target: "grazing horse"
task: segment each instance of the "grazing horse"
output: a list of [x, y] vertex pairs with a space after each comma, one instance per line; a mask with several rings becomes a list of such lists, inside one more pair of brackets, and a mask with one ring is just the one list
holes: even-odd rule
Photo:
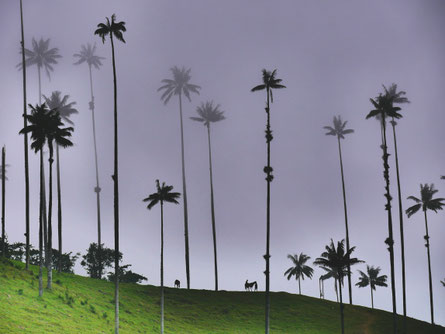
[[180, 288], [180, 282], [177, 278], [174, 283], [175, 288]]
[[252, 291], [253, 288], [255, 292], [256, 291], [258, 290], [258, 286], [256, 281], [250, 282], [249, 284], [248, 280], [246, 280], [245, 285], [245, 290], [248, 291]]

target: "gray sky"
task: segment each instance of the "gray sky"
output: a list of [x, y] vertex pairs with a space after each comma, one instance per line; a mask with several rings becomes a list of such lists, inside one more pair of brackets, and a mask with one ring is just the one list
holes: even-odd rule
[[[445, 173], [443, 90], [445, 83], [445, 48], [443, 40], [445, 5], [442, 1], [203, 1], [85, 1], [24, 1], [25, 43], [30, 48], [32, 37], [51, 38], [51, 47], [58, 47], [62, 56], [51, 77], [42, 76], [42, 92], [49, 96], [53, 90], [60, 90], [76, 101], [79, 114], [72, 117], [75, 124], [74, 147], [61, 153], [65, 251], [83, 252], [96, 239], [95, 182], [87, 65], [73, 66], [73, 56], [83, 43], [97, 43], [98, 54], [107, 58], [101, 70], [94, 73], [98, 142], [102, 192], [103, 240], [108, 247], [113, 247], [113, 190], [112, 186], [113, 138], [111, 47], [92, 34], [97, 24], [114, 13], [127, 23], [126, 44], [116, 43], [120, 147], [120, 196], [121, 246], [125, 263], [131, 263], [133, 270], [148, 277], [150, 284], [159, 284], [159, 207], [148, 211], [141, 200], [154, 191], [157, 177], [182, 192], [178, 105], [177, 98], [164, 107], [157, 90], [161, 80], [170, 77], [169, 68], [175, 65], [192, 67], [192, 82], [202, 86], [201, 95], [184, 104], [187, 184], [189, 201], [191, 286], [198, 289], [213, 289], [213, 268], [206, 131], [203, 126], [189, 120], [199, 103], [211, 99], [221, 104], [227, 118], [212, 128], [216, 214], [221, 289], [241, 290], [246, 279], [258, 281], [260, 289], [264, 289], [265, 216], [266, 184], [262, 170], [266, 162], [264, 92], [251, 93], [250, 89], [261, 82], [261, 68], [278, 69], [278, 76], [288, 88], [275, 93], [272, 108], [272, 163], [275, 178], [272, 184], [271, 290], [297, 292], [297, 282], [286, 280], [282, 273], [291, 265], [286, 254], [303, 252], [316, 259], [330, 240], [344, 238], [344, 222], [338, 154], [335, 138], [324, 134], [323, 126], [331, 124], [334, 115], [341, 115], [356, 132], [342, 141], [349, 212], [351, 244], [357, 246], [355, 255], [389, 275], [389, 258], [384, 241], [387, 236], [387, 228], [378, 122], [364, 119], [371, 108], [369, 100], [380, 92], [382, 84], [397, 83], [413, 103], [403, 106], [398, 135], [403, 197], [419, 194], [419, 183], [435, 183], [440, 195], [445, 195], [445, 183], [438, 178]], [[0, 5], [0, 28], [3, 46], [0, 50], [0, 100], [0, 143], [7, 146], [8, 177], [7, 190], [7, 231], [10, 241], [24, 241], [24, 215], [23, 138], [17, 134], [22, 125], [22, 77], [15, 67], [19, 60], [20, 23], [18, 1], [2, 1]], [[406, 220], [406, 260], [409, 316], [429, 321], [428, 277], [422, 214]], [[165, 281], [170, 286], [177, 277], [185, 284], [183, 205], [165, 207]], [[445, 235], [444, 213], [429, 215], [436, 322], [445, 325], [445, 290], [439, 282], [445, 277], [444, 245], [439, 237]], [[31, 204], [31, 241], [37, 247], [38, 217], [38, 157], [30, 152]], [[398, 212], [393, 210], [398, 310], [402, 310]], [[33, 67], [28, 69], [28, 103], [38, 102], [37, 70]], [[391, 310], [390, 288], [380, 288], [375, 295], [375, 307]], [[318, 297], [318, 277], [323, 271], [317, 268], [312, 281], [303, 281], [303, 293]], [[353, 288], [354, 303], [370, 306], [369, 289]], [[394, 162], [391, 158], [393, 208], [397, 206]], [[332, 282], [326, 282], [326, 296], [335, 299]], [[353, 282], [358, 281], [357, 269], [365, 270], [365, 264], [354, 267]], [[412, 204], [404, 199], [404, 209]], [[85, 274], [78, 265], [75, 272]]]

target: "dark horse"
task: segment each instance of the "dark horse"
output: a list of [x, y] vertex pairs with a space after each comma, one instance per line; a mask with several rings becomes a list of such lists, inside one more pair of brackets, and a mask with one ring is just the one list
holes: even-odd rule
[[246, 280], [245, 285], [245, 290], [248, 291], [256, 291], [258, 290], [258, 286], [256, 281], [250, 282], [249, 284], [248, 280]]
[[177, 278], [174, 283], [175, 288], [180, 288], [180, 282]]

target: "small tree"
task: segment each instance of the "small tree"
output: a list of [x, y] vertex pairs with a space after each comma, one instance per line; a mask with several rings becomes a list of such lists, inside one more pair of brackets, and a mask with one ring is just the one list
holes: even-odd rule
[[[119, 282], [126, 283], [140, 283], [145, 280], [147, 280], [147, 278], [139, 274], [135, 273], [130, 270], [126, 270], [132, 265], [130, 264], [126, 264], [128, 265], [123, 265], [119, 267]], [[109, 272], [111, 273], [108, 273], [108, 279], [110, 282], [114, 282], [115, 278], [115, 274], [113, 272]]]
[[305, 277], [312, 279], [313, 272], [313, 268], [305, 264], [310, 258], [307, 254], [300, 253], [300, 255], [296, 254], [294, 255], [288, 254], [288, 258], [293, 262], [293, 266], [288, 269], [284, 274], [285, 276], [286, 274], [289, 281], [292, 276], [295, 276], [295, 279], [298, 280], [299, 289], [299, 293], [301, 296], [301, 278], [303, 281]]
[[365, 273], [359, 270], [359, 272], [361, 276], [358, 283], [356, 283], [356, 286], [361, 287], [365, 287], [370, 286], [371, 291], [371, 295], [372, 309], [374, 309], [373, 296], [373, 290], [376, 290], [376, 286], [380, 286], [387, 287], [387, 276], [385, 275], [379, 276], [379, 274], [381, 270], [378, 266], [377, 268], [368, 265], [367, 268], [367, 273]]
[[[88, 249], [86, 254], [82, 256], [81, 264], [85, 269], [91, 278], [101, 278], [100, 274], [102, 270], [113, 267], [114, 255], [114, 250], [106, 247], [102, 244], [100, 251], [97, 243], [91, 243]], [[119, 253], [119, 262], [122, 258], [122, 253]]]

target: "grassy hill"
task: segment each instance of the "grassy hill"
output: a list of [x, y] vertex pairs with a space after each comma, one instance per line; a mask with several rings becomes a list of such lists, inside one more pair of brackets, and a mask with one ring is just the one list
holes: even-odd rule
[[[30, 271], [26, 271], [22, 262], [0, 260], [0, 333], [114, 333], [113, 288], [112, 283], [69, 274], [55, 274], [53, 291], [44, 291], [43, 299], [38, 297], [38, 267], [32, 267]], [[264, 294], [259, 292], [255, 293], [175, 289], [170, 288], [165, 291], [166, 314], [165, 319], [165, 333], [205, 333], [210, 334], [225, 333], [264, 333]], [[337, 303], [281, 292], [271, 294], [271, 333], [314, 333], [327, 334], [340, 332], [339, 308]], [[120, 308], [122, 333], [159, 333], [160, 294], [158, 287], [129, 284], [122, 284], [120, 289], [121, 301]], [[362, 307], [345, 305], [346, 334], [380, 334], [391, 333], [392, 325], [392, 315], [388, 312], [373, 310]], [[409, 318], [408, 323], [410, 334], [445, 333], [445, 328]]]

